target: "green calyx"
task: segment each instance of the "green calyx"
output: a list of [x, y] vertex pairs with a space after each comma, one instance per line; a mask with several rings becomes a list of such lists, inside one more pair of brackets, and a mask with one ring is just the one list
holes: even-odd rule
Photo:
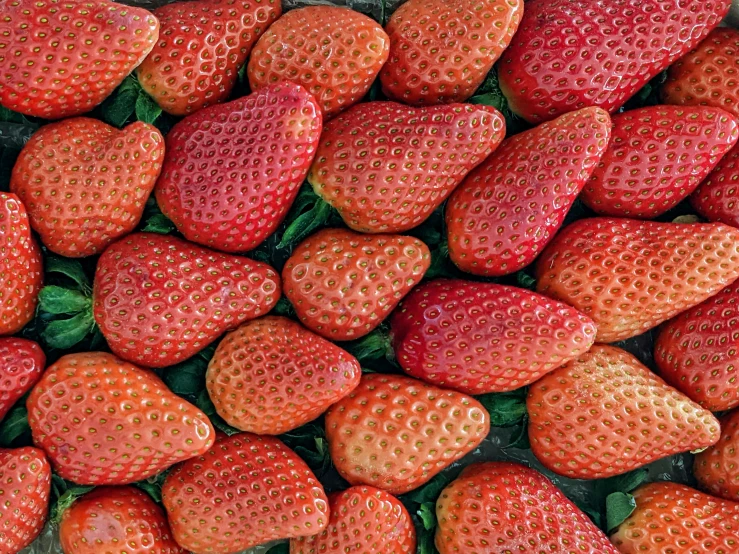
[[299, 243], [315, 231], [331, 225], [337, 225], [342, 221], [336, 210], [316, 193], [311, 185], [306, 181], [301, 188], [286, 219], [291, 222], [284, 230], [277, 248], [291, 250]]

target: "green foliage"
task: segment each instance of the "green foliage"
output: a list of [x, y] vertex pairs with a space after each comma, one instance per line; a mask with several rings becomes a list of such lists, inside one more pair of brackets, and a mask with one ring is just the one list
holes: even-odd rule
[[173, 222], [162, 213], [154, 197], [152, 195], [147, 201], [145, 206], [140, 225], [139, 226], [141, 231], [162, 234], [169, 234], [175, 231], [176, 228]]
[[506, 136], [510, 136], [518, 133], [530, 128], [530, 125], [513, 112], [508, 103], [500, 88], [497, 71], [497, 67], [493, 67], [482, 84], [471, 98], [467, 102], [473, 104], [485, 105], [494, 107], [504, 116], [506, 124]]
[[633, 513], [636, 508], [636, 502], [634, 498], [631, 494], [620, 492], [614, 492], [606, 497], [607, 528], [607, 532], [610, 533], [614, 530]]
[[331, 462], [328, 450], [328, 444], [322, 419], [308, 423], [289, 432], [282, 434], [279, 437], [284, 443], [298, 454], [308, 465], [313, 471], [319, 479], [325, 475], [331, 466]]
[[156, 503], [161, 503], [162, 493], [161, 493], [163, 484], [170, 470], [166, 470], [145, 480], [133, 484], [148, 494]]
[[210, 345], [190, 358], [178, 364], [165, 368], [162, 372], [162, 378], [168, 388], [178, 395], [183, 397], [192, 402], [196, 401], [205, 388], [205, 376], [208, 365], [215, 352], [216, 345]]
[[101, 120], [116, 127], [121, 128], [135, 120], [151, 124], [161, 128], [171, 126], [171, 121], [164, 117], [162, 110], [153, 98], [144, 91], [135, 75], [131, 73], [95, 111]]
[[336, 210], [323, 200], [315, 193], [310, 185], [306, 182], [302, 186], [286, 220], [291, 222], [283, 232], [277, 248], [291, 250], [299, 243], [314, 232], [328, 226], [341, 224], [341, 219]]
[[50, 520], [53, 524], [58, 525], [64, 512], [73, 504], [75, 500], [94, 489], [94, 486], [82, 486], [63, 479], [54, 473], [52, 476], [51, 497], [50, 501], [51, 511]]
[[28, 418], [28, 412], [25, 403], [25, 398], [23, 398], [12, 408], [2, 421], [0, 425], [0, 446], [7, 448], [13, 446], [19, 446], [31, 443], [30, 437], [31, 433]]
[[274, 546], [268, 550], [266, 554], [289, 554], [290, 549], [288, 542], [284, 542]]
[[206, 415], [207, 415], [214, 427], [228, 436], [232, 436], [241, 432], [240, 430], [229, 425], [216, 411], [215, 407], [210, 398], [207, 390], [201, 390], [196, 400], [195, 405]]
[[150, 124], [154, 124], [162, 113], [162, 110], [152, 97], [142, 92], [137, 97], [135, 105], [135, 114], [137, 120]]
[[40, 125], [23, 115], [0, 106], [0, 190], [4, 191], [8, 191], [12, 170], [16, 160], [22, 148], [39, 126]]
[[363, 365], [380, 360], [385, 360], [395, 364], [394, 353], [389, 332], [389, 325], [383, 324], [367, 335], [359, 339], [341, 344], [346, 351], [350, 353]]
[[490, 415], [491, 427], [509, 427], [517, 425], [521, 423], [527, 415], [526, 400], [528, 389], [525, 387], [509, 392], [483, 394], [476, 398], [483, 405]]
[[447, 471], [437, 475], [423, 486], [400, 497], [410, 514], [416, 530], [417, 540], [417, 554], [437, 554], [438, 552], [434, 544], [434, 536], [437, 524], [435, 509], [435, 504], [441, 492], [453, 479], [454, 472]]

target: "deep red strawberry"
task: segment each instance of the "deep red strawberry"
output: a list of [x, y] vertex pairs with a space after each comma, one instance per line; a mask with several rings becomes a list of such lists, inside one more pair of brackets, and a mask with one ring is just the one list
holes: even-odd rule
[[722, 417], [720, 421], [721, 429], [721, 435], [718, 442], [696, 455], [693, 468], [694, 474], [701, 487], [713, 495], [735, 501], [739, 500], [739, 476], [737, 476], [736, 468], [739, 461], [739, 411], [734, 411]]
[[699, 185], [690, 198], [692, 205], [699, 214], [710, 221], [723, 223], [735, 227], [739, 227], [739, 163], [739, 146], [735, 146], [732, 150], [723, 157], [704, 181]]
[[0, 339], [0, 420], [2, 420], [15, 403], [38, 381], [44, 371], [46, 359], [44, 352], [38, 344], [32, 341], [20, 338], [9, 337]]

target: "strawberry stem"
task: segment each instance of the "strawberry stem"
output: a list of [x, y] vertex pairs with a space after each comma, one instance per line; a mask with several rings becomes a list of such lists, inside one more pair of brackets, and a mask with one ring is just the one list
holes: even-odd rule
[[302, 188], [287, 219], [292, 222], [285, 230], [277, 247], [279, 249], [291, 249], [313, 232], [336, 222], [338, 214], [334, 208], [313, 192], [312, 188], [306, 183]]

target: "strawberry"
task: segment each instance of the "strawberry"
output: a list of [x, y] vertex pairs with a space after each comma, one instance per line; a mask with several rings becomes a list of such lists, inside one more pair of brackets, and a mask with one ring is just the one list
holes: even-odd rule
[[531, 123], [548, 120], [570, 111], [590, 106], [598, 106], [609, 112], [617, 110], [651, 79], [700, 42], [727, 14], [730, 4], [729, 0], [696, 0], [687, 4], [681, 0], [605, 0], [598, 2], [587, 0], [551, 0], [528, 3], [517, 33], [502, 56], [498, 74], [501, 89], [513, 111]]
[[102, 102], [149, 53], [157, 40], [159, 29], [158, 20], [146, 10], [103, 0], [50, 0], [42, 2], [34, 0], [0, 0], [0, 79], [0, 104], [12, 110], [28, 115], [54, 119], [78, 115], [89, 111]]
[[59, 527], [60, 543], [65, 554], [118, 554], [122, 552], [129, 554], [184, 554], [185, 550], [178, 546], [172, 537], [164, 511], [145, 493], [137, 488], [136, 487], [103, 487], [97, 488], [78, 499], [63, 513]]
[[536, 267], [538, 292], [570, 304], [595, 321], [598, 342], [614, 342], [638, 335], [703, 301], [716, 293], [739, 277], [739, 230], [720, 224], [687, 224], [648, 222], [626, 219], [591, 218], [580, 220], [564, 228], [547, 247], [538, 260]]
[[308, 179], [314, 190], [323, 200], [338, 210], [347, 225], [356, 231], [369, 233], [404, 232], [421, 224], [443, 202], [470, 170], [482, 162], [501, 142], [505, 133], [505, 123], [500, 113], [494, 108], [461, 104], [423, 108], [410, 108], [394, 102], [370, 102], [357, 105], [329, 122], [325, 127]]
[[0, 339], [0, 421], [4, 418], [16, 402], [39, 380], [44, 370], [46, 359], [44, 352], [38, 344], [32, 341], [20, 338], [7, 337]]
[[139, 121], [119, 130], [93, 118], [76, 118], [42, 127], [23, 148], [13, 169], [10, 188], [24, 203], [28, 209], [32, 227], [38, 232], [43, 243], [52, 251], [65, 257], [82, 257], [99, 253], [110, 243], [134, 230], [141, 218], [147, 200], [159, 175], [164, 154], [164, 139], [156, 127]]
[[159, 39], [151, 52], [137, 69], [137, 75], [143, 89], [152, 96], [164, 111], [177, 116], [187, 115], [207, 106], [224, 101], [232, 91], [239, 70], [244, 64], [253, 46], [262, 33], [281, 16], [282, 10], [280, 3], [274, 0], [197, 0], [163, 5], [152, 11], [160, 23]]
[[734, 411], [722, 417], [720, 421], [721, 433], [719, 441], [705, 450], [696, 455], [693, 468], [695, 477], [702, 488], [713, 495], [735, 501], [739, 500], [739, 477], [736, 470], [739, 453], [739, 411]]
[[208, 452], [177, 466], [167, 477], [162, 488], [162, 498], [174, 536], [179, 544], [195, 554], [215, 553], [220, 554], [235, 553], [272, 540], [308, 536], [321, 532], [329, 523], [328, 501], [322, 486], [305, 463], [292, 451], [276, 438], [243, 433], [228, 437], [221, 436]]
[[401, 494], [421, 486], [445, 468], [476, 448], [487, 435], [490, 429], [489, 415], [478, 401], [460, 393], [439, 388], [405, 376], [371, 373], [363, 375], [359, 385], [356, 389], [329, 409], [325, 419], [326, 433], [331, 458], [340, 475], [353, 485], [363, 484], [379, 488], [393, 494]]
[[226, 331], [236, 327], [244, 321], [266, 314], [276, 304], [280, 294], [280, 277], [267, 265], [247, 258], [218, 253], [174, 237], [148, 233], [136, 233], [110, 246], [99, 259], [94, 280], [93, 300], [94, 318], [112, 351], [121, 358], [150, 367], [164, 367], [185, 360], [200, 351]]
[[389, 48], [389, 38], [377, 22], [364, 15], [344, 7], [320, 5], [295, 9], [285, 14], [263, 34], [254, 47], [248, 63], [248, 80], [253, 91], [283, 80], [300, 84], [314, 96], [325, 120], [358, 102], [367, 93], [388, 56]]
[[738, 140], [737, 119], [721, 109], [706, 107], [651, 106], [622, 113], [613, 117], [612, 138], [606, 151], [580, 195], [584, 203], [599, 214], [614, 216], [651, 219], [674, 207], [690, 194]]
[[697, 188], [690, 198], [691, 204], [699, 214], [710, 221], [723, 223], [735, 227], [739, 227], [739, 165], [737, 161], [739, 157], [739, 146], [736, 146], [720, 160], [714, 169], [708, 176]]
[[388, 97], [413, 105], [430, 105], [465, 101], [480, 86], [495, 62], [510, 42], [519, 25], [524, 9], [523, 0], [408, 0], [391, 15], [386, 27], [390, 42], [390, 56], [380, 74], [383, 91]]
[[465, 553], [542, 553], [546, 552], [568, 554], [619, 554], [603, 533], [558, 489], [545, 477], [536, 471], [515, 463], [501, 462], [473, 463], [464, 469], [458, 478], [444, 489], [436, 504], [436, 513], [438, 521], [435, 543], [440, 554]]
[[155, 191], [157, 201], [162, 211], [188, 240], [228, 252], [241, 252], [255, 248], [277, 229], [293, 202], [312, 162], [322, 127], [318, 106], [309, 93], [299, 86], [287, 83], [273, 85], [234, 101], [202, 110], [176, 124], [167, 136], [164, 166]]
[[301, 322], [319, 335], [334, 340], [347, 340], [359, 338], [371, 332], [385, 319], [401, 300], [422, 278], [430, 264], [430, 251], [424, 243], [411, 237], [396, 235], [363, 235], [342, 229], [324, 229], [302, 242], [285, 264], [282, 275], [285, 295], [293, 305]]
[[532, 262], [561, 225], [575, 199], [606, 149], [609, 139], [611, 122], [607, 113], [597, 107], [571, 113], [509, 138], [475, 170], [468, 175], [450, 198], [446, 212], [447, 233], [450, 259], [463, 271], [479, 275], [505, 275], [519, 270]]
[[312, 333], [293, 321], [283, 317], [269, 316], [243, 324], [224, 338], [218, 346], [207, 368], [206, 387], [217, 412], [228, 424], [241, 430], [263, 435], [275, 435], [287, 432], [313, 420], [326, 411], [328, 407], [348, 394], [358, 385], [361, 374], [361, 367], [355, 358], [334, 344]]

